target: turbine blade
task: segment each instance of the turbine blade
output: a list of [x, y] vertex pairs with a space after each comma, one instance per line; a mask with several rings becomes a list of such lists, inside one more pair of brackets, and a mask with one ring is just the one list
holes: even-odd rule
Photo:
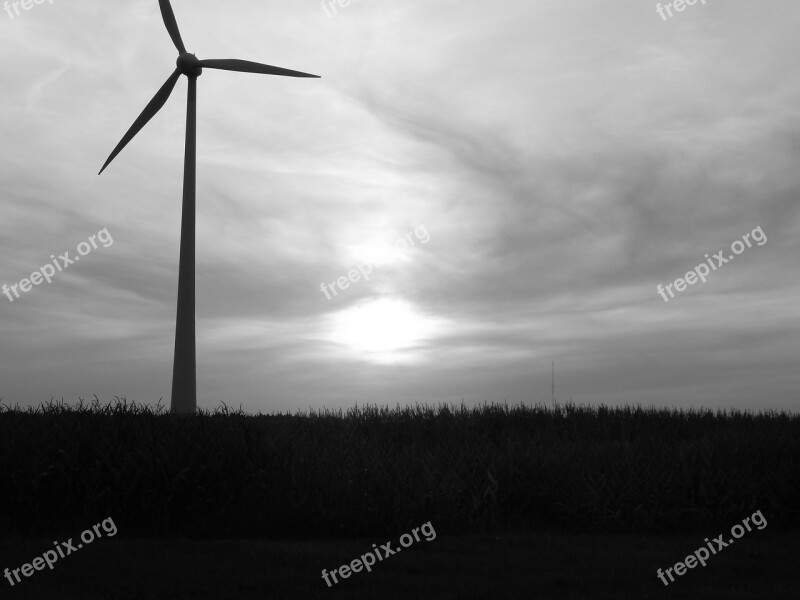
[[175, 46], [181, 54], [186, 54], [186, 49], [182, 40], [174, 13], [169, 0], [159, 0], [160, 9], [165, 26]]
[[320, 78], [320, 76], [249, 61], [234, 59], [212, 59], [210, 60], [199, 60], [199, 66], [206, 68], [243, 72], [284, 76], [312, 78]]
[[112, 152], [98, 174], [101, 174], [110, 163], [133, 138], [164, 105], [171, 94], [181, 73], [177, 68], [154, 96]]

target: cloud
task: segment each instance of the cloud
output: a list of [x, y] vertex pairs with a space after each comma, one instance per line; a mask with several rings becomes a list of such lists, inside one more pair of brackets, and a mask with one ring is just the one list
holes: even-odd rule
[[[329, 18], [319, 7], [243, 1], [235, 9], [208, 1], [174, 3], [186, 45], [201, 58], [234, 56], [321, 74], [321, 81], [205, 71], [199, 80], [197, 215], [198, 388], [202, 407], [222, 399], [254, 411], [364, 402], [549, 401], [550, 361], [556, 359], [559, 397], [589, 402], [796, 408], [796, 319], [798, 214], [800, 113], [794, 3], [715, 2], [663, 22], [650, 5], [515, 0], [497, 10], [485, 4], [450, 1], [379, 4], [356, 2]], [[0, 135], [7, 145], [0, 169], [3, 188], [0, 283], [15, 283], [45, 262], [106, 226], [116, 242], [15, 303], [0, 304], [3, 400], [34, 404], [50, 398], [116, 394], [150, 402], [169, 395], [177, 283], [186, 84], [180, 80], [167, 105], [99, 178], [95, 172], [174, 67], [175, 53], [154, 1], [115, 7], [78, 1], [42, 6], [2, 25]], [[358, 306], [396, 306], [440, 325], [395, 363], [378, 363], [359, 351], [366, 337], [346, 347], [330, 340], [331, 325]], [[356, 266], [353, 247], [386, 245], [423, 224], [431, 240], [329, 301], [318, 288]], [[669, 283], [759, 225], [770, 239], [666, 304], [655, 285]]]

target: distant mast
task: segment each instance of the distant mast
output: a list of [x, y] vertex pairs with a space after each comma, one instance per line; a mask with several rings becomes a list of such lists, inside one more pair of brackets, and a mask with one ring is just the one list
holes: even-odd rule
[[554, 389], [555, 391], [554, 366], [554, 361], [555, 360], [551, 361], [551, 396], [552, 404], [555, 408], [555, 394]]

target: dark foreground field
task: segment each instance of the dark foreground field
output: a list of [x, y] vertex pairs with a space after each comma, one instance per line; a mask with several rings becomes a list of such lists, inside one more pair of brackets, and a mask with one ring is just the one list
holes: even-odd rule
[[[0, 597], [30, 600], [182, 599], [187, 600], [355, 599], [384, 600], [482, 599], [667, 600], [796, 600], [800, 595], [799, 543], [796, 534], [772, 534], [769, 529], [746, 536], [710, 560], [705, 568], [696, 567], [666, 588], [656, 576], [655, 569], [676, 563], [703, 543], [702, 536], [583, 535], [545, 534], [485, 536], [442, 536], [382, 562], [369, 573], [357, 573], [329, 589], [320, 576], [322, 568], [330, 570], [370, 550], [372, 541], [234, 541], [200, 542], [125, 540], [100, 540], [56, 566], [52, 572], [37, 573], [12, 589], [6, 584]], [[1, 542], [0, 565], [28, 560], [51, 546], [50, 540]]]
[[[670, 598], [769, 599], [800, 597], [800, 543], [800, 417], [788, 414], [565, 407], [560, 408], [491, 406], [390, 409], [367, 407], [342, 413], [254, 416], [224, 410], [181, 418], [120, 401], [110, 406], [53, 404], [28, 411], [0, 407], [0, 569], [21, 567], [46, 551], [109, 518], [117, 529], [57, 563], [54, 570], [37, 571], [14, 586], [0, 578], [1, 598], [329, 598]], [[321, 576], [385, 543], [428, 523], [435, 535], [328, 589]], [[665, 588], [655, 569], [672, 567], [721, 532], [728, 538], [732, 527], [758, 512], [764, 519], [730, 546]]]

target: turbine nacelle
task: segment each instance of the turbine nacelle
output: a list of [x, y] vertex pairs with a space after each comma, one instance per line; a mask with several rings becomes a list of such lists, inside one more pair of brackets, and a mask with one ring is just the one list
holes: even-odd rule
[[202, 74], [202, 68], [199, 59], [197, 59], [195, 55], [187, 52], [180, 54], [176, 62], [177, 67], [180, 72], [188, 77], [196, 77]]

